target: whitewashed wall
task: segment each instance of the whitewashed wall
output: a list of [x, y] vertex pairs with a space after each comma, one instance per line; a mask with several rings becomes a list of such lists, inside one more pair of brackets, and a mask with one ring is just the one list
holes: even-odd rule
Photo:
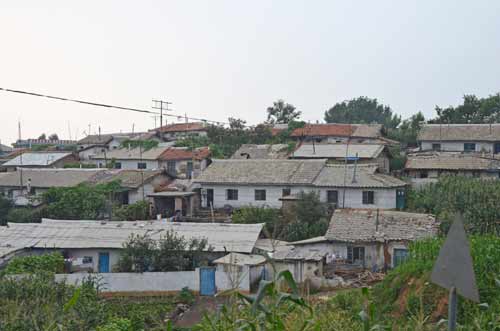
[[[225, 205], [230, 205], [237, 208], [247, 206], [251, 206], [281, 208], [282, 202], [279, 200], [282, 196], [282, 190], [290, 187], [284, 186], [229, 186], [203, 185], [203, 188], [214, 190], [214, 208], [221, 208]], [[291, 187], [292, 194], [296, 194], [302, 191], [307, 192], [313, 191], [320, 192], [320, 200], [327, 203], [327, 190], [338, 190], [339, 206], [349, 208], [368, 208], [391, 209], [396, 208], [396, 189], [367, 189], [345, 188], [345, 206], [343, 203], [343, 188], [325, 188], [305, 187]], [[362, 204], [362, 192], [365, 190], [371, 190], [375, 192], [375, 204]], [[238, 189], [238, 200], [226, 200], [226, 189]], [[266, 201], [255, 201], [255, 189], [266, 189]], [[202, 206], [207, 206], [206, 199]]]
[[464, 151], [464, 143], [476, 143], [476, 152], [480, 152], [483, 151], [492, 153], [494, 149], [494, 143], [488, 142], [463, 141], [456, 141], [452, 142], [444, 141], [443, 142], [437, 141], [421, 141], [421, 150], [432, 150], [432, 144], [434, 143], [438, 144], [439, 142], [441, 145], [441, 151]]
[[139, 187], [139, 189], [129, 191], [129, 204], [132, 204], [142, 200], [143, 198], [143, 190], [144, 192], [144, 196], [146, 201], [149, 201], [148, 194], [150, 194], [154, 193], [154, 187], [152, 183], [148, 183], [143, 186]]
[[[142, 160], [144, 161], [136, 160], [125, 160], [115, 159], [116, 162], [120, 162], [121, 164], [121, 169], [133, 170], [137, 170], [138, 168], [138, 163], [146, 163], [147, 170], [160, 169], [159, 162], [155, 160]], [[96, 163], [96, 167], [106, 167], [105, 162], [102, 158], [98, 160], [92, 160]], [[111, 159], [108, 159], [108, 162], [111, 162]]]

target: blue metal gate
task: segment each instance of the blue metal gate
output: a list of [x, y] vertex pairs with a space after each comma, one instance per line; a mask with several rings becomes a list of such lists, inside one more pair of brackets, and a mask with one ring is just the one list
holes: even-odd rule
[[100, 254], [99, 252], [99, 262], [98, 260], [99, 273], [108, 273], [109, 271], [109, 253], [105, 252], [101, 252]]
[[201, 267], [200, 270], [200, 295], [207, 296], [211, 296], [215, 295], [216, 291], [215, 274], [215, 268], [209, 267]]

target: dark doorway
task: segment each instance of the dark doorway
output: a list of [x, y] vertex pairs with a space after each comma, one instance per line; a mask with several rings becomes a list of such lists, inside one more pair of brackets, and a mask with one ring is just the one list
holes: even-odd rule
[[214, 190], [212, 189], [207, 189], [207, 207], [213, 207], [214, 199]]

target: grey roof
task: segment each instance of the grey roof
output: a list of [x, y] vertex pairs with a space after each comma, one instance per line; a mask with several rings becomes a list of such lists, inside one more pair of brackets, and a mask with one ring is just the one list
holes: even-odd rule
[[346, 178], [345, 183], [346, 187], [363, 188], [388, 188], [403, 187], [407, 185], [405, 182], [397, 178], [387, 175], [381, 174], [376, 172], [378, 166], [374, 164], [343, 165], [331, 164], [327, 164], [322, 170], [319, 175], [314, 181], [314, 185], [320, 187], [344, 187], [344, 178]]
[[325, 160], [271, 160], [267, 159], [257, 160], [234, 160], [215, 160], [195, 181], [200, 183], [229, 184], [259, 184], [274, 185], [305, 184], [311, 184], [324, 166], [326, 162]]
[[0, 152], [11, 152], [14, 150], [11, 147], [1, 144], [0, 145]]
[[148, 197], [186, 197], [190, 196], [195, 195], [195, 192], [175, 191], [162, 191], [164, 192], [160, 192], [148, 194]]
[[270, 144], [268, 145], [244, 144], [232, 155], [231, 159], [286, 159], [288, 155], [288, 144]]
[[258, 239], [255, 245], [255, 248], [263, 251], [272, 252], [276, 250], [278, 246], [284, 246], [288, 244], [288, 242], [275, 239], [261, 238], [259, 239]]
[[96, 159], [100, 160], [105, 159], [112, 160], [110, 159], [123, 160], [158, 160], [164, 151], [165, 152], [169, 147], [155, 147], [148, 150], [137, 148], [131, 148], [130, 150], [127, 148], [121, 148], [112, 150], [107, 152], [105, 157], [104, 153], [92, 157], [92, 159]]
[[325, 236], [328, 240], [347, 242], [381, 242], [390, 240], [395, 241], [417, 240], [438, 235], [439, 224], [433, 216], [429, 214], [408, 213], [399, 211], [354, 209], [338, 209], [333, 213], [328, 230]]
[[347, 144], [340, 143], [336, 144], [303, 144], [292, 154], [292, 158], [346, 158], [346, 151], [348, 157], [357, 157], [366, 159], [377, 158], [384, 150], [385, 146], [381, 144]]
[[421, 128], [418, 135], [417, 140], [422, 141], [496, 141], [500, 141], [500, 123], [495, 123], [493, 124], [424, 124]]
[[3, 164], [3, 166], [49, 166], [68, 156], [73, 153], [41, 152], [26, 152], [10, 160]]
[[78, 145], [104, 145], [112, 141], [113, 139], [113, 134], [104, 134], [98, 135], [88, 135], [77, 142]]
[[328, 241], [325, 236], [317, 236], [319, 237], [315, 237], [299, 241], [297, 241], [289, 243], [289, 245], [304, 245], [318, 243], [324, 242]]
[[209, 245], [213, 246], [215, 252], [230, 252], [251, 253], [264, 224], [235, 224], [213, 223], [176, 223], [160, 221], [116, 222], [50, 220], [44, 218], [41, 223], [10, 223], [6, 226], [0, 227], [0, 252], [4, 255], [22, 248], [50, 248], [73, 249], [96, 248], [120, 249], [132, 234], [139, 235], [149, 234], [153, 239], [159, 239], [167, 230], [173, 230], [187, 239], [194, 238], [206, 238]]
[[143, 182], [147, 183], [152, 180], [156, 177], [165, 173], [161, 170], [146, 170], [124, 169], [106, 169], [106, 171], [97, 173], [93, 178], [89, 179], [89, 182], [96, 183], [108, 183], [114, 181], [119, 181], [121, 187], [135, 189], [141, 187]]
[[0, 173], [0, 187], [15, 187], [20, 185], [21, 172], [22, 174], [23, 182], [23, 186], [27, 186], [28, 180], [32, 180], [30, 186], [35, 187], [43, 188], [58, 187], [71, 187], [90, 180], [97, 174], [106, 171], [103, 169], [38, 169], [24, 168], [14, 172]]
[[480, 154], [470, 153], [437, 152], [436, 152], [430, 152], [426, 153], [409, 154], [405, 165], [405, 169], [410, 170], [414, 169], [445, 170], [486, 170], [484, 171], [492, 170], [496, 171], [500, 169], [500, 160], [482, 156]]
[[211, 262], [217, 264], [226, 264], [242, 266], [247, 265], [258, 265], [262, 264], [266, 262], [266, 258], [261, 255], [249, 254], [251, 255], [236, 253], [232, 252], [225, 256], [215, 260]]

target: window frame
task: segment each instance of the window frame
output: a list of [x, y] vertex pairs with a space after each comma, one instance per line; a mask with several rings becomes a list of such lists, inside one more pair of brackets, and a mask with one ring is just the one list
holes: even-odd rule
[[238, 189], [226, 189], [226, 201], [238, 201], [239, 195]]
[[[469, 143], [464, 143], [464, 152], [475, 152], [476, 150], [476, 143], [472, 143], [468, 142]], [[472, 148], [470, 148], [470, 147], [474, 147]], [[468, 149], [467, 147], [468, 147], [469, 147]]]
[[114, 169], [122, 169], [122, 162], [115, 162], [114, 165]]
[[177, 164], [175, 160], [167, 160], [166, 169], [167, 173], [174, 175], [178, 174], [177, 173]]
[[265, 189], [255, 189], [254, 192], [254, 200], [257, 201], [266, 201], [267, 197], [267, 193]]
[[[282, 197], [289, 196], [291, 195], [291, 188], [283, 188], [282, 191]], [[286, 192], [288, 193], [285, 193]]]
[[362, 191], [362, 204], [365, 205], [374, 205], [375, 203], [375, 191], [371, 190], [366, 190], [368, 191]]
[[441, 143], [432, 143], [432, 145], [431, 149], [434, 151], [441, 151]]
[[[338, 204], [339, 200], [339, 194], [338, 196], [339, 191], [337, 190], [327, 190], [326, 193], [327, 203], [333, 203]], [[332, 194], [336, 195], [335, 196], [335, 201], [331, 201], [330, 196]]]
[[138, 162], [137, 165], [137, 169], [142, 170], [148, 169], [147, 168], [147, 163], [145, 162]]

